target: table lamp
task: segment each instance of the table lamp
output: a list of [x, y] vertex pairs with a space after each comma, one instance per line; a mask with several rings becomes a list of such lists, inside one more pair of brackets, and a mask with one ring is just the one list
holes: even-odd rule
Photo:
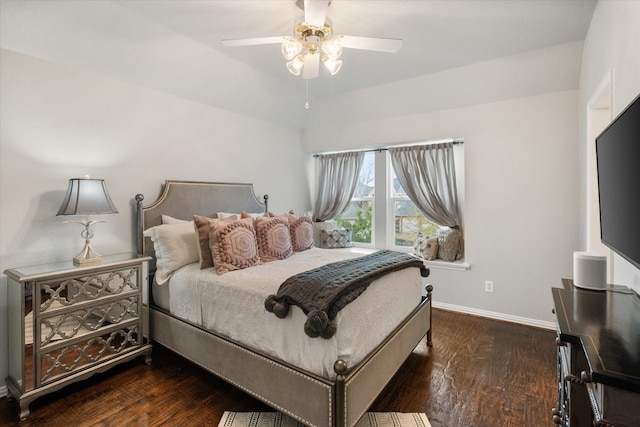
[[67, 191], [63, 202], [57, 214], [58, 215], [84, 215], [85, 217], [78, 221], [65, 221], [65, 223], [77, 223], [81, 224], [85, 227], [81, 234], [85, 241], [85, 245], [81, 252], [73, 258], [74, 264], [81, 265], [101, 262], [100, 255], [93, 250], [90, 241], [94, 234], [91, 228], [93, 224], [106, 221], [94, 220], [89, 219], [89, 215], [119, 213], [109, 195], [103, 179], [91, 179], [88, 175], [83, 178], [74, 178], [69, 180]]

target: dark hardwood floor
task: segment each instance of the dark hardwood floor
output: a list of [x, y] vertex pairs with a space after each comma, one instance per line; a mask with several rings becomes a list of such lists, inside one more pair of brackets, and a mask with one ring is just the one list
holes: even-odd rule
[[[423, 342], [413, 352], [369, 410], [378, 411], [425, 412], [433, 427], [455, 426], [504, 427], [552, 426], [551, 408], [555, 406], [556, 380], [556, 361], [555, 332], [522, 326], [436, 309], [433, 314], [433, 347], [429, 348]], [[216, 426], [224, 411], [266, 411], [270, 408], [160, 346], [154, 346], [152, 363], [149, 367], [140, 358], [36, 400], [30, 405], [31, 413], [26, 421], [18, 422], [17, 403], [0, 398], [0, 425], [5, 426], [187, 426]]]

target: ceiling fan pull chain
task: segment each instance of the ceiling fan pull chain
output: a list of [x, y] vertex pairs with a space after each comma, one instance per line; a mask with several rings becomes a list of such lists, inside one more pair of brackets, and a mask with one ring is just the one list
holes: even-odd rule
[[309, 84], [309, 80], [305, 80], [306, 90], [306, 98], [305, 109], [309, 109], [310, 108], [309, 97], [309, 90], [308, 88]]

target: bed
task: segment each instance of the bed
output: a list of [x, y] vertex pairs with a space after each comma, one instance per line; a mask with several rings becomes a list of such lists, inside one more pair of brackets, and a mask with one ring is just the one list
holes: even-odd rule
[[[157, 264], [156, 250], [165, 254], [158, 241], [149, 237], [151, 231], [168, 222], [184, 228], [196, 216], [213, 217], [219, 214], [246, 212], [259, 215], [268, 211], [268, 196], [262, 202], [256, 198], [251, 184], [219, 183], [167, 180], [158, 200], [145, 207], [143, 194], [136, 195], [137, 239], [138, 252], [152, 257], [148, 294], [149, 326], [148, 334], [151, 340], [177, 353], [276, 409], [310, 426], [326, 427], [331, 426], [352, 427], [358, 421], [419, 342], [426, 336], [427, 344], [431, 346], [431, 286], [427, 286], [423, 297], [421, 278], [429, 274], [414, 268], [407, 268], [387, 274], [373, 281], [364, 292], [335, 315], [337, 328], [333, 336], [311, 338], [302, 326], [307, 314], [293, 305], [287, 318], [281, 319], [264, 309], [265, 297], [277, 290], [280, 283], [292, 273], [363, 256], [359, 251], [312, 248], [295, 252], [286, 259], [263, 263], [224, 274], [216, 274], [215, 267], [203, 268], [199, 262], [192, 262], [175, 269], [169, 278], [158, 273], [166, 266]], [[253, 310], [239, 321], [232, 317], [246, 310]]]

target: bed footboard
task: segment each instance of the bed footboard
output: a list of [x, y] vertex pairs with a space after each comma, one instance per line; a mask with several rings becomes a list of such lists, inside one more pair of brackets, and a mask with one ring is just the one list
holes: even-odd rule
[[353, 426], [361, 418], [417, 345], [427, 334], [429, 344], [431, 333], [431, 291], [428, 289], [428, 296], [404, 323], [399, 326], [381, 346], [344, 378], [344, 391], [340, 391], [340, 374], [337, 381], [338, 387], [336, 395], [337, 403], [337, 426]]
[[321, 427], [334, 425], [332, 409], [333, 391], [333, 383], [329, 381], [295, 369], [216, 335], [193, 325], [175, 318], [160, 309], [152, 307], [150, 311], [151, 336], [153, 340], [179, 354], [187, 359], [281, 412], [299, 420], [307, 425]]
[[298, 369], [226, 339], [194, 325], [176, 318], [159, 308], [150, 307], [150, 335], [152, 340], [168, 348], [277, 410], [310, 426], [353, 427], [368, 409], [422, 338], [431, 336], [431, 293], [398, 328], [360, 364], [352, 369], [341, 361], [335, 363], [337, 377], [334, 382]]

